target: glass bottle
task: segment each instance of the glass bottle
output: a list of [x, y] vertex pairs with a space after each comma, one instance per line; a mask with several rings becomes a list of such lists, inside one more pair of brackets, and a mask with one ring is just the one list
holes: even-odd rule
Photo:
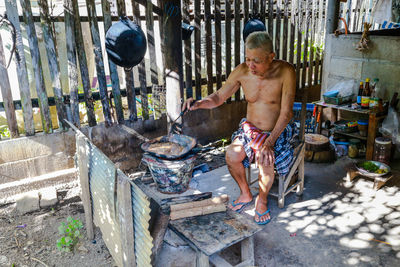
[[363, 92], [361, 102], [361, 107], [364, 109], [368, 109], [369, 107], [370, 91], [370, 87], [369, 83], [370, 79], [368, 78], [367, 78], [365, 83]]
[[360, 107], [361, 105], [361, 103], [363, 91], [364, 87], [363, 89], [363, 83], [361, 80], [360, 84], [357, 97], [357, 103]]

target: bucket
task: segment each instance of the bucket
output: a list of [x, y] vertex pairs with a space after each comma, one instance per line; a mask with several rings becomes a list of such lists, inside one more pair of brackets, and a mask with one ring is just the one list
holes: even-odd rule
[[197, 155], [189, 155], [181, 159], [171, 160], [162, 159], [151, 155], [148, 153], [144, 153], [142, 160], [146, 163], [157, 186], [157, 190], [162, 193], [169, 194], [177, 194], [185, 192], [188, 188], [189, 184], [191, 178], [195, 160]]

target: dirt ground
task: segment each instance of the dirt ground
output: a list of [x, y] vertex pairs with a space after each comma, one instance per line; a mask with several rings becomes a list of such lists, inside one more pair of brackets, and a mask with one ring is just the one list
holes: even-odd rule
[[[0, 267], [45, 266], [99, 266], [116, 266], [116, 265], [102, 239], [99, 229], [95, 230], [95, 240], [87, 240], [85, 226], [82, 230], [83, 237], [73, 253], [59, 251], [56, 245], [58, 240], [61, 236], [58, 231], [58, 227], [70, 216], [84, 223], [84, 212], [82, 203], [79, 197], [80, 191], [78, 183], [74, 182], [63, 186], [57, 189], [59, 199], [59, 203], [51, 208], [38, 211], [22, 215], [18, 215], [15, 211], [15, 204], [0, 207]], [[207, 163], [210, 170], [217, 168], [225, 164], [224, 155], [225, 147], [221, 147], [199, 154], [195, 166], [199, 165], [203, 163]]]

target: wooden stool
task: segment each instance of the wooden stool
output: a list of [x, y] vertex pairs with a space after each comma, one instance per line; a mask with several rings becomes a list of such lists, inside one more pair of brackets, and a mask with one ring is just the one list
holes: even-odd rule
[[347, 170], [346, 180], [349, 182], [352, 182], [355, 178], [359, 176], [370, 179], [374, 180], [374, 184], [373, 188], [374, 190], [378, 190], [384, 185], [391, 179], [395, 176], [393, 172], [391, 172], [383, 176], [376, 177], [372, 178], [364, 175], [359, 172], [354, 165], [348, 167]]
[[263, 228], [245, 216], [230, 210], [228, 211], [193, 217], [186, 218], [170, 222], [170, 228], [183, 239], [196, 251], [196, 267], [208, 267], [210, 261], [216, 266], [233, 266], [217, 254], [219, 252], [241, 241], [241, 256], [242, 262], [235, 266], [250, 266], [254, 265], [254, 240], [253, 235]]

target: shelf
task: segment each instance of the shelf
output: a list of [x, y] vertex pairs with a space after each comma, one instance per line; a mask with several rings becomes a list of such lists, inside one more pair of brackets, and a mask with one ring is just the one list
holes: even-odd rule
[[339, 131], [335, 131], [334, 133], [343, 135], [356, 138], [358, 139], [367, 140], [367, 137], [361, 136], [360, 134], [356, 133], [347, 133]]

